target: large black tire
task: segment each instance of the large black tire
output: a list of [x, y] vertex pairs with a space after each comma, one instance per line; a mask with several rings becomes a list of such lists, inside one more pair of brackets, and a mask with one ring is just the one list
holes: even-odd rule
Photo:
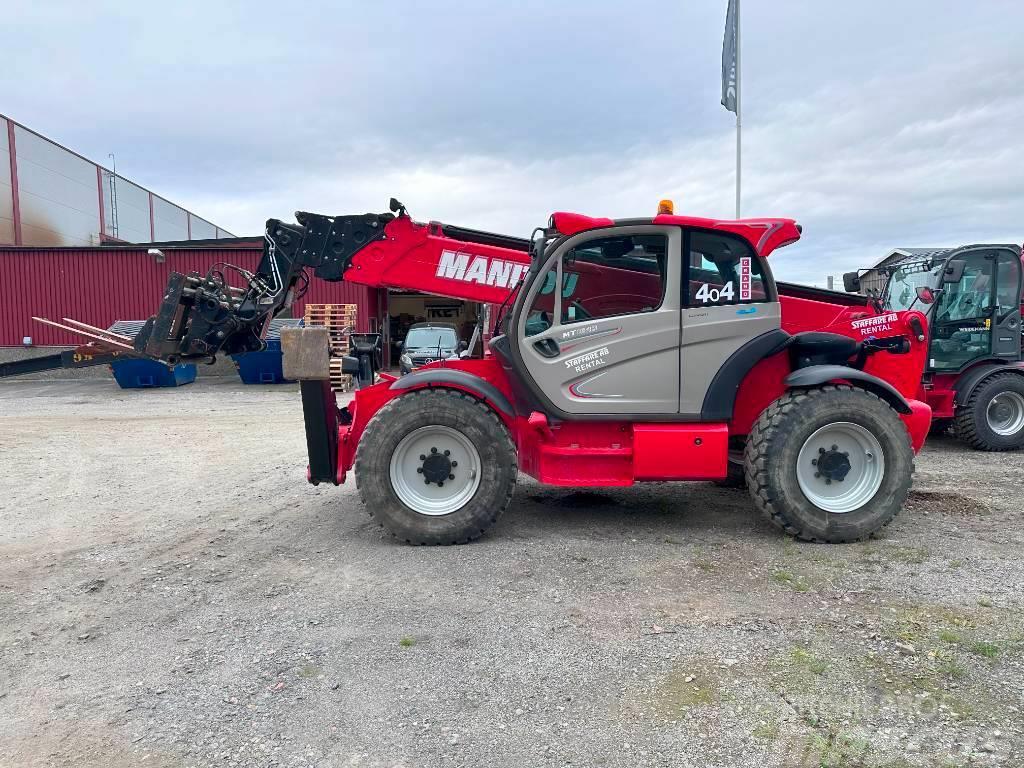
[[[893, 520], [906, 500], [912, 481], [914, 455], [907, 430], [898, 415], [886, 402], [866, 391], [843, 385], [790, 391], [776, 400], [762, 413], [748, 437], [744, 458], [748, 489], [758, 509], [777, 527], [798, 539], [814, 542], [841, 543], [866, 539], [879, 531]], [[880, 445], [884, 456], [884, 470], [878, 490], [861, 506], [846, 512], [829, 512], [814, 504], [802, 491], [797, 474], [797, 460], [806, 441], [820, 428], [842, 422], [852, 423], [868, 431]]]
[[[390, 401], [370, 420], [360, 440], [355, 463], [355, 476], [358, 489], [369, 514], [396, 538], [411, 544], [438, 545], [466, 543], [483, 535], [498, 519], [510, 503], [516, 482], [517, 470], [516, 452], [507, 429], [491, 408], [482, 402], [462, 392], [446, 389], [425, 389], [409, 392]], [[461, 432], [472, 444], [481, 458], [480, 482], [473, 496], [461, 507], [447, 514], [433, 515], [422, 514], [401, 501], [392, 484], [390, 466], [394, 451], [405, 437], [418, 428], [438, 425]]]
[[966, 402], [958, 407], [955, 416], [955, 430], [957, 437], [975, 449], [987, 451], [1004, 451], [1018, 449], [1024, 446], [1024, 424], [1012, 434], [998, 434], [990, 425], [988, 417], [990, 405], [997, 396], [1024, 398], [1024, 375], [1015, 372], [1007, 371], [989, 376], [976, 387]]

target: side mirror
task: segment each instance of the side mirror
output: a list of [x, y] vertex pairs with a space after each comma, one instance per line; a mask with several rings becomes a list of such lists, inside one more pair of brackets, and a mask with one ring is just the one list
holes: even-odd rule
[[958, 283], [962, 280], [967, 263], [963, 260], [950, 260], [946, 265], [943, 274], [942, 282], [945, 284], [953, 284]]
[[920, 286], [916, 288], [916, 293], [918, 300], [925, 304], [932, 304], [935, 300], [935, 294], [931, 288], [924, 286]]
[[856, 293], [861, 290], [861, 282], [859, 274], [857, 271], [844, 273], [843, 278], [844, 288], [846, 292]]

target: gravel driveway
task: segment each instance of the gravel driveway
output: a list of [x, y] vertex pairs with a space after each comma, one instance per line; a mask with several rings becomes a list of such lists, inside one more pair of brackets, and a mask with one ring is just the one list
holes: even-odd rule
[[208, 379], [178, 390], [120, 391], [108, 380], [0, 383], [0, 766], [792, 766], [1024, 765], [1024, 618], [1020, 615], [1024, 584], [1024, 453], [991, 455], [968, 451], [946, 437], [933, 440], [920, 458], [912, 501], [882, 539], [852, 546], [805, 545], [785, 538], [755, 516], [745, 493], [703, 484], [660, 484], [613, 491], [571, 491], [542, 487], [523, 477], [510, 513], [482, 541], [463, 547], [415, 548], [393, 544], [369, 521], [353, 487], [307, 486], [301, 406], [292, 386], [246, 388], [230, 379]]

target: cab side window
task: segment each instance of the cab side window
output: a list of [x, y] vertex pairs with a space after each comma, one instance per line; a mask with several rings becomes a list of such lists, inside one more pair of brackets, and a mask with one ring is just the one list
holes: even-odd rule
[[587, 241], [565, 254], [562, 261], [561, 323], [568, 324], [623, 315], [654, 311], [660, 307], [665, 293], [666, 260], [668, 241], [666, 235], [631, 235], [603, 238]]
[[1014, 254], [1003, 252], [999, 254], [997, 278], [997, 297], [999, 320], [1019, 309], [1021, 301], [1020, 291], [1021, 269], [1021, 260]]
[[688, 298], [690, 307], [725, 305], [769, 301], [761, 261], [750, 246], [738, 237], [696, 231], [690, 233], [688, 261], [689, 271], [689, 283]]
[[557, 264], [545, 274], [542, 280], [540, 289], [534, 298], [527, 316], [525, 327], [525, 336], [532, 336], [547, 330], [552, 326], [556, 305], [556, 294], [555, 289], [558, 273]]

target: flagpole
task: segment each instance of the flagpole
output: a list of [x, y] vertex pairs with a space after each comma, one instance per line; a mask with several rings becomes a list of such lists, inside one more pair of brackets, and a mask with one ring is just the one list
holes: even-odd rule
[[736, 49], [735, 53], [736, 73], [736, 186], [735, 194], [736, 198], [735, 203], [736, 219], [741, 218], [741, 171], [742, 167], [741, 160], [742, 151], [741, 132], [741, 98], [742, 94], [741, 83], [741, 47], [740, 36], [741, 14], [740, 0], [735, 0], [735, 23]]

